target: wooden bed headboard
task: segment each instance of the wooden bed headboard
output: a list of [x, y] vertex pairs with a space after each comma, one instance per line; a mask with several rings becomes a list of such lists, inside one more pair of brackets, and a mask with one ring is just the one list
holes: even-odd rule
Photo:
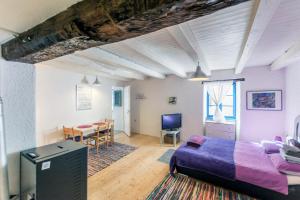
[[294, 129], [294, 139], [300, 142], [300, 115], [298, 115], [295, 120]]

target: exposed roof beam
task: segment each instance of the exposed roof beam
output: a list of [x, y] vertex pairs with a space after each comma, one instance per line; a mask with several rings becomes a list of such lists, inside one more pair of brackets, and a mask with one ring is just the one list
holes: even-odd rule
[[248, 60], [252, 54], [255, 47], [259, 40], [263, 34], [266, 28], [273, 16], [273, 15], [277, 9], [280, 4], [281, 0], [257, 0], [256, 4], [256, 8], [255, 15], [253, 15], [252, 19], [252, 24], [248, 32], [247, 36], [240, 54], [239, 60], [237, 62], [235, 68], [235, 73], [238, 74], [242, 72]]
[[41, 63], [37, 63], [36, 66], [40, 67], [47, 66], [65, 70], [82, 74], [97, 76], [109, 79], [120, 81], [129, 81], [129, 79], [123, 77], [117, 76], [113, 76], [101, 71], [88, 67], [88, 66], [71, 63], [57, 60], [53, 60], [49, 61]]
[[151, 77], [162, 79], [166, 78], [164, 77], [166, 76], [162, 74], [147, 67], [137, 63], [132, 60], [129, 59], [117, 54], [101, 48], [99, 47], [95, 47], [97, 48], [90, 49], [86, 51], [82, 52], [78, 52], [78, 54], [83, 55], [89, 55], [91, 51], [92, 51], [106, 60], [109, 60], [111, 64], [112, 63], [115, 63], [125, 67], [125, 68], [133, 70]]
[[139, 52], [141, 54], [146, 57], [147, 57], [163, 66], [169, 70], [174, 74], [182, 78], [186, 78], [188, 76], [187, 75], [183, 67], [179, 65], [178, 64], [174, 59], [175, 58], [167, 58], [156, 50], [155, 47], [151, 47], [144, 44], [140, 41], [137, 40], [139, 39], [135, 39], [131, 40], [127, 40], [123, 42], [123, 43], [127, 45], [127, 47]]
[[[207, 76], [211, 75], [211, 72], [204, 57], [204, 55], [200, 47], [198, 42], [195, 37], [188, 23], [188, 22], [175, 26], [166, 28], [170, 34], [177, 42], [186, 52], [191, 58], [195, 63], [195, 68], [197, 65], [198, 61], [200, 65], [202, 70]], [[187, 45], [185, 41], [187, 41]]]
[[141, 1], [137, 0], [84, 0], [75, 4], [64, 11], [54, 16], [25, 32], [21, 33], [18, 37], [13, 39], [2, 45], [3, 57], [8, 60], [29, 63], [36, 63], [52, 59], [75, 52], [75, 51], [120, 41], [149, 33], [193, 19], [214, 13], [219, 10], [236, 5], [250, 0], [225, 0], [211, 1], [189, 0], [145, 0]]
[[288, 66], [288, 65], [300, 60], [300, 41], [299, 41], [292, 46], [283, 54], [271, 64], [271, 69], [273, 70], [277, 70], [285, 67]]
[[113, 75], [117, 75], [123, 77], [131, 79], [144, 80], [145, 77], [142, 74], [131, 71], [120, 69], [120, 67], [116, 66], [108, 66], [108, 65], [101, 62], [100, 61], [90, 57], [76, 53], [74, 54], [68, 55], [74, 57], [75, 60], [78, 59], [84, 62], [90, 63], [91, 65], [91, 67], [93, 67], [99, 70], [110, 74], [113, 76]]

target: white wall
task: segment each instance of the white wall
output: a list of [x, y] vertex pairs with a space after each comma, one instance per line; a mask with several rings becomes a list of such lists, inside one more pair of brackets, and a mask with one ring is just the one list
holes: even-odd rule
[[[183, 134], [183, 138], [187, 138], [190, 134], [203, 134], [202, 118], [203, 108], [203, 85], [199, 82], [190, 82], [185, 79], [181, 79], [175, 76], [171, 76], [164, 80], [152, 79], [141, 81], [135, 81], [131, 83], [132, 89], [132, 128], [134, 132], [155, 136], [159, 136], [161, 123], [160, 118], [161, 114], [179, 112], [183, 114], [183, 125], [182, 130]], [[215, 71], [210, 79], [222, 79], [242, 77], [246, 78], [246, 81], [241, 83], [241, 131], [240, 140], [258, 141], [262, 139], [272, 139], [276, 135], [283, 135], [284, 131], [284, 111], [252, 111], [246, 110], [246, 90], [282, 89], [284, 91], [285, 86], [284, 79], [284, 71], [270, 71], [268, 67], [261, 67], [257, 68], [248, 68], [244, 70], [243, 74], [236, 76], [232, 70]], [[168, 96], [177, 96], [177, 105], [168, 105]], [[136, 100], [136, 94], [144, 94], [147, 99], [141, 100]]]
[[296, 117], [296, 116], [300, 115], [300, 82], [299, 84], [300, 76], [300, 62], [298, 62], [291, 65], [286, 68], [286, 117], [286, 121], [285, 119], [286, 125], [286, 134], [292, 136], [293, 136], [294, 130], [294, 121]]
[[[131, 111], [132, 115], [131, 118], [132, 124], [131, 124], [133, 132], [155, 136], [159, 136], [161, 128], [161, 115], [167, 113], [182, 113], [183, 117], [182, 128], [183, 135], [185, 138], [192, 134], [202, 134], [203, 130], [202, 123], [202, 112], [203, 108], [202, 103], [202, 84], [198, 82], [192, 82], [173, 76], [171, 76], [164, 80], [152, 79], [141, 81], [135, 81], [131, 84], [132, 88], [131, 93], [131, 102], [132, 100]], [[172, 105], [168, 104], [168, 97], [172, 96], [177, 97], [177, 105]], [[137, 94], [145, 94], [145, 99], [141, 100], [135, 98]]]
[[[99, 120], [112, 117], [112, 86], [121, 84], [113, 81], [101, 79], [102, 85], [98, 87], [93, 87], [93, 91], [92, 110], [78, 111], [76, 109], [76, 85], [80, 83], [80, 82], [84, 75], [67, 71], [52, 67], [40, 66], [36, 68], [36, 103], [37, 119], [36, 123], [37, 131], [37, 137], [38, 145], [41, 145], [55, 142], [62, 139], [62, 126], [75, 126], [77, 125], [95, 122]], [[90, 83], [94, 81], [96, 77], [88, 76]]]
[[4, 104], [4, 120], [6, 140], [6, 145], [8, 157], [9, 180], [10, 192], [12, 194], [17, 194], [19, 191], [19, 152], [26, 149], [36, 146], [35, 133], [35, 69], [33, 65], [9, 62], [0, 59], [0, 68], [1, 72], [0, 85], [0, 94], [3, 98]]
[[114, 106], [113, 104], [113, 117], [112, 115], [114, 122], [114, 129], [116, 130], [123, 131], [124, 129], [124, 88], [122, 87], [113, 87], [113, 90], [121, 90], [122, 92], [122, 106]]

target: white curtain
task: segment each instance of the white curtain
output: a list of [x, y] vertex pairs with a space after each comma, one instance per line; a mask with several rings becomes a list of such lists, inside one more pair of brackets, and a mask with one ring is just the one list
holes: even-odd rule
[[240, 121], [241, 105], [241, 97], [240, 93], [241, 89], [241, 85], [239, 81], [237, 82], [236, 83], [236, 127], [235, 125], [236, 129], [236, 140], [239, 140], [240, 136], [240, 123], [241, 119]]
[[220, 104], [221, 106], [223, 97], [227, 95], [231, 88], [233, 83], [232, 81], [221, 81], [219, 82], [209, 82], [205, 83], [206, 89], [211, 99], [216, 106], [216, 109], [214, 114], [213, 119], [215, 122], [224, 122], [225, 120], [225, 119], [224, 115], [220, 109]]

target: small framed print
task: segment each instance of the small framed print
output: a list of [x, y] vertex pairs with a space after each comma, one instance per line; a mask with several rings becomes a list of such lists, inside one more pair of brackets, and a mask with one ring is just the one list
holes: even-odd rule
[[259, 91], [247, 91], [247, 98], [246, 96], [247, 104], [247, 110], [254, 110], [273, 111], [281, 111], [282, 109], [282, 90], [261, 90]]
[[169, 97], [169, 102], [168, 100], [169, 104], [175, 105], [177, 102], [177, 97]]

